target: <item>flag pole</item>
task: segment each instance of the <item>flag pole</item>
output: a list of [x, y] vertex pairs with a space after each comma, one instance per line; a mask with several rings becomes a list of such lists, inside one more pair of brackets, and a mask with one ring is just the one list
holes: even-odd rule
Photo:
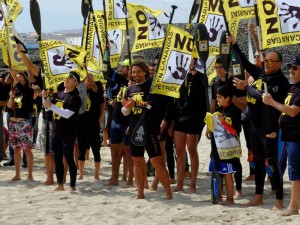
[[132, 63], [131, 57], [130, 42], [129, 30], [128, 21], [127, 14], [128, 16], [127, 4], [126, 0], [124, 0], [125, 12], [125, 17], [126, 33], [127, 49], [128, 50], [129, 66], [130, 67]]
[[92, 14], [92, 16], [96, 32], [97, 40], [98, 40], [99, 48], [101, 56], [102, 60], [103, 58], [103, 53], [102, 49], [101, 42], [99, 34], [99, 31], [96, 19], [94, 13], [93, 5], [92, 4], [92, 0], [87, 0], [89, 1], [90, 11]]
[[263, 77], [262, 75], [263, 80], [264, 88], [265, 93], [268, 94], [268, 92], [266, 78], [264, 67], [264, 55], [262, 53], [262, 37], [261, 33], [260, 24], [258, 13], [258, 9], [257, 0], [255, 0], [254, 3], [255, 17], [256, 23], [256, 27], [258, 39], [259, 47], [259, 51], [261, 62], [262, 67], [262, 71]]

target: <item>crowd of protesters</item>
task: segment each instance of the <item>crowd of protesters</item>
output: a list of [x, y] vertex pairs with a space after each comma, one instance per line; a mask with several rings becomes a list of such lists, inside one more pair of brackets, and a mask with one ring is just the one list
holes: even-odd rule
[[[15, 176], [10, 179], [16, 181], [21, 179], [21, 166], [28, 169], [27, 181], [32, 181], [34, 177], [34, 156], [31, 148], [40, 148], [45, 157], [46, 177], [44, 184], [49, 185], [57, 184], [56, 191], [65, 190], [64, 186], [68, 170], [70, 177], [70, 191], [76, 191], [76, 179], [84, 179], [85, 160], [91, 147], [94, 158], [94, 179], [99, 180], [101, 157], [100, 152], [101, 146], [100, 131], [103, 131], [103, 146], [107, 146], [108, 139], [111, 148], [112, 166], [111, 177], [105, 185], [114, 186], [119, 184], [120, 163], [123, 158], [123, 179], [128, 186], [137, 185], [137, 199], [145, 198], [144, 189], [149, 188], [156, 190], [159, 182], [163, 185], [168, 200], [172, 199], [172, 192], [184, 192], [184, 186], [187, 157], [191, 161], [190, 177], [189, 193], [196, 193], [199, 164], [197, 146], [205, 126], [206, 112], [218, 115], [219, 124], [226, 133], [225, 137], [234, 137], [239, 143], [239, 136], [243, 127], [252, 164], [249, 177], [245, 181], [255, 179], [255, 196], [246, 206], [259, 206], [264, 204], [264, 188], [266, 173], [268, 167], [272, 189], [275, 193], [276, 199], [273, 210], [283, 210], [283, 176], [284, 170], [278, 159], [278, 140], [283, 141], [287, 154], [289, 178], [292, 182], [290, 205], [281, 214], [285, 216], [299, 214], [300, 180], [300, 91], [300, 56], [293, 57], [288, 64], [290, 83], [281, 70], [282, 66], [282, 56], [278, 51], [256, 52], [254, 64], [250, 62], [240, 49], [233, 35], [227, 35], [227, 42], [232, 44], [234, 51], [240, 58], [247, 73], [246, 79], [238, 79], [226, 71], [221, 59], [217, 57], [215, 68], [217, 76], [212, 82], [210, 100], [207, 94], [208, 82], [207, 77], [196, 69], [197, 59], [191, 60], [186, 77], [180, 89], [180, 99], [175, 99], [150, 92], [157, 64], [153, 62], [147, 64], [145, 60], [126, 60], [119, 62], [118, 70], [110, 69], [106, 86], [95, 80], [89, 72], [82, 81], [79, 69], [71, 70], [63, 83], [58, 86], [56, 90], [43, 90], [43, 85], [41, 68], [33, 64], [18, 47], [18, 51], [28, 69], [26, 73], [11, 68], [0, 76], [0, 138], [1, 156], [6, 155], [5, 148], [9, 148], [10, 156], [4, 166], [15, 166]], [[224, 202], [221, 190], [218, 202], [227, 205], [234, 204], [234, 199], [242, 197], [242, 166], [238, 155], [225, 158], [220, 154], [221, 148], [218, 134], [207, 127], [204, 135], [211, 140], [211, 152], [212, 164], [220, 173], [220, 179], [224, 177], [227, 197]], [[149, 187], [147, 179], [147, 168], [144, 156], [146, 151], [155, 172], [153, 184]], [[8, 133], [3, 125], [3, 109], [7, 112]], [[42, 117], [42, 127], [38, 127], [40, 113]], [[172, 183], [176, 183], [175, 189], [171, 190]], [[175, 177], [175, 165], [176, 161], [177, 172]], [[233, 176], [235, 181], [235, 195], [234, 186]]]

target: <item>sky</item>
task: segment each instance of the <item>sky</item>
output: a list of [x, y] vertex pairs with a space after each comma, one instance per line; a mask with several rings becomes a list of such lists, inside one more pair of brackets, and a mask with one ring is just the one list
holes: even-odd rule
[[[40, 8], [41, 16], [42, 32], [47, 33], [60, 30], [78, 29], [82, 29], [83, 20], [81, 12], [81, 0], [37, 0], [39, 4]], [[132, 3], [144, 5], [150, 8], [156, 9], [160, 9], [164, 10], [168, 14], [172, 11], [171, 5], [175, 5], [178, 7], [175, 12], [173, 20], [173, 23], [187, 23], [189, 18], [190, 11], [194, 0], [127, 0], [128, 3]], [[30, 0], [19, 0], [19, 1], [23, 7], [23, 11], [16, 20], [15, 25], [16, 30], [20, 33], [25, 33], [34, 32], [34, 29], [32, 25], [30, 15], [29, 8], [29, 4]], [[103, 9], [103, 0], [93, 0], [93, 6], [94, 10]], [[158, 18], [161, 23], [168, 23], [168, 19], [163, 14]], [[108, 1], [106, 0], [106, 5]]]

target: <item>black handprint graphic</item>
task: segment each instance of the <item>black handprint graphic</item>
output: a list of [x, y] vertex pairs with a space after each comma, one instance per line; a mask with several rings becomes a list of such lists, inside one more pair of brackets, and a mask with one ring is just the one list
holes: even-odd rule
[[300, 21], [300, 7], [288, 5], [287, 3], [283, 2], [282, 1], [282, 5], [284, 5], [288, 7], [288, 8], [284, 9], [286, 8], [280, 8], [281, 11], [288, 11], [284, 14], [279, 14], [280, 17], [285, 16], [286, 16], [288, 17], [284, 19], [284, 23], [286, 23], [289, 19], [294, 18], [298, 19], [298, 22], [294, 24], [293, 25], [294, 30], [298, 25]]
[[[149, 16], [151, 31], [154, 31], [156, 27], [157, 29], [158, 27], [157, 31], [158, 30], [157, 34], [159, 37], [162, 29], [162, 27], [160, 23], [159, 23], [157, 19], [153, 16], [154, 17]], [[153, 20], [152, 22], [150, 21]]]
[[118, 50], [117, 41], [118, 37], [119, 39], [120, 34], [118, 32], [116, 35], [117, 30], [114, 30], [112, 34], [112, 38], [108, 33], [108, 36], [110, 44], [114, 45], [117, 50]]
[[127, 10], [126, 5], [124, 1], [124, 0], [119, 1], [122, 3], [120, 4], [121, 3], [116, 3], [116, 7], [117, 5], [120, 9], [121, 7], [121, 9], [125, 16], [126, 14], [127, 16]]
[[171, 73], [173, 78], [175, 79], [184, 80], [187, 74], [188, 69], [185, 69], [189, 60], [188, 56], [187, 58], [186, 56], [185, 63], [183, 62], [184, 58], [184, 57], [183, 53], [180, 58], [181, 58], [179, 63], [179, 58], [180, 57], [176, 56], [176, 69], [173, 73], [172, 70], [171, 66], [168, 67], [168, 68]]
[[57, 53], [57, 54], [52, 57], [53, 59], [53, 64], [56, 66], [65, 66], [71, 69], [73, 67], [68, 65], [73, 64], [75, 64], [67, 57], [66, 57], [65, 53], [62, 58], [59, 54], [60, 54], [60, 53], [58, 49], [56, 49]]
[[209, 28], [210, 36], [209, 41], [213, 42], [217, 39], [218, 33], [223, 27], [223, 25], [222, 23], [217, 31], [217, 27], [219, 26], [220, 18], [217, 19], [216, 24], [215, 23], [216, 16], [214, 16], [213, 19], [210, 19], [210, 30]]

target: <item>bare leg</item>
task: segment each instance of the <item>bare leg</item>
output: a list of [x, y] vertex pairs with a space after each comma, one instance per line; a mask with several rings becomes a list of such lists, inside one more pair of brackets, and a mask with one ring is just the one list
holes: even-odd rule
[[133, 184], [133, 175], [134, 177], [133, 168], [133, 160], [131, 156], [131, 151], [129, 146], [125, 145], [123, 145], [123, 150], [124, 156], [123, 154], [123, 159], [127, 159], [125, 161], [127, 162], [128, 166], [128, 177], [126, 185], [128, 186], [132, 186]]
[[78, 161], [79, 175], [78, 180], [82, 180], [83, 179], [84, 171], [85, 161], [80, 160]]
[[53, 185], [54, 183], [53, 173], [54, 165], [53, 154], [51, 153], [47, 153], [49, 154], [45, 154], [44, 157], [45, 162], [46, 172], [47, 177], [45, 183], [44, 181], [44, 185]]
[[227, 196], [226, 200], [222, 203], [225, 205], [229, 205], [234, 204], [233, 191], [234, 187], [233, 178], [232, 174], [226, 174], [224, 175], [226, 188]]
[[27, 164], [28, 174], [27, 181], [33, 181], [33, 171], [34, 159], [31, 149], [25, 149], [25, 152], [27, 160]]
[[137, 186], [137, 193], [138, 191], [137, 198], [139, 199], [143, 199], [145, 198], [144, 193], [144, 177], [146, 176], [146, 172], [145, 170], [146, 166], [144, 157], [133, 157], [134, 165], [134, 170], [135, 178]]
[[14, 181], [19, 180], [21, 179], [20, 175], [21, 161], [21, 149], [19, 148], [14, 150], [14, 154], [15, 170], [15, 176], [10, 180]]
[[121, 159], [122, 157], [123, 159], [123, 170], [122, 181], [126, 182], [127, 180], [128, 169], [128, 165], [127, 158], [125, 156], [126, 153], [124, 153], [124, 149], [122, 149]]
[[191, 181], [189, 191], [191, 193], [195, 193], [196, 191], [196, 184], [199, 167], [199, 158], [197, 150], [197, 146], [199, 137], [199, 135], [197, 135], [187, 134], [187, 140], [186, 138], [188, 149], [188, 151], [190, 155], [191, 167], [191, 177], [190, 175]]
[[119, 177], [119, 171], [121, 159], [122, 149], [122, 143], [118, 143], [120, 144], [111, 144], [111, 148], [112, 162], [112, 180], [107, 184], [110, 185], [118, 185], [119, 183], [118, 179]]
[[90, 151], [90, 149], [88, 149], [86, 150], [85, 159], [87, 160], [91, 159], [89, 157]]
[[94, 176], [95, 181], [96, 180], [100, 180], [99, 174], [100, 168], [100, 162], [94, 162], [95, 169]]
[[175, 192], [182, 191], [184, 190], [183, 186], [184, 184], [184, 180], [185, 162], [185, 157], [186, 139], [186, 134], [182, 132], [175, 131], [174, 134], [174, 138], [176, 150], [177, 158], [177, 185], [173, 191]]
[[300, 195], [300, 180], [296, 180], [291, 182], [291, 197], [289, 205], [287, 209], [288, 210], [283, 211], [281, 215], [284, 216], [296, 215], [299, 214], [299, 210], [298, 212], [299, 207], [298, 202]]
[[[166, 154], [165, 145], [165, 141], [159, 141], [160, 146], [162, 154], [163, 165], [165, 166], [166, 169]], [[152, 184], [151, 187], [152, 190], [157, 191], [159, 180], [158, 175], [159, 174], [155, 173], [155, 176]]]
[[166, 196], [167, 200], [173, 199], [172, 198], [172, 193], [169, 181], [169, 176], [165, 166], [165, 162], [163, 160], [161, 156], [157, 156], [150, 159], [151, 162], [155, 169], [157, 175], [159, 179], [159, 180], [164, 188], [166, 193]]
[[78, 170], [79, 168], [78, 160], [79, 156], [79, 150], [78, 143], [74, 143], [74, 155], [75, 163]]
[[63, 177], [64, 184], [66, 182], [66, 178], [68, 170], [68, 164], [64, 156], [63, 158], [64, 172], [64, 179]]

